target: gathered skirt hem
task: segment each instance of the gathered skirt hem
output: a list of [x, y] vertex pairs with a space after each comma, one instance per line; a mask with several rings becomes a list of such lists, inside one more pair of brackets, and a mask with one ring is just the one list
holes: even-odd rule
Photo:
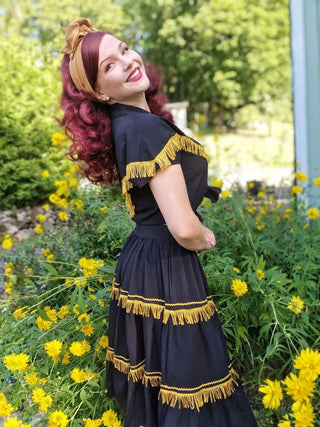
[[143, 386], [159, 387], [159, 399], [161, 398], [162, 403], [172, 407], [196, 409], [199, 410], [205, 403], [214, 402], [219, 399], [226, 399], [233, 393], [237, 385], [238, 374], [230, 365], [228, 366], [229, 372], [225, 377], [202, 384], [197, 387], [188, 388], [186, 387], [175, 387], [162, 384], [162, 372], [148, 372], [145, 368], [145, 359], [135, 365], [131, 365], [129, 359], [115, 354], [114, 349], [108, 347], [106, 358], [107, 361], [113, 364], [114, 368], [127, 376], [128, 381], [132, 380], [133, 382], [142, 381]]

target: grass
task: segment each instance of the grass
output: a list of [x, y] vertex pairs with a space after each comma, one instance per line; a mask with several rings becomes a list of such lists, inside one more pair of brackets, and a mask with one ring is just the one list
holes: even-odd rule
[[288, 186], [292, 185], [292, 176], [294, 168], [294, 144], [293, 125], [289, 123], [273, 122], [269, 125], [260, 123], [260, 126], [253, 129], [239, 129], [235, 132], [222, 133], [218, 135], [210, 134], [195, 135], [205, 147], [210, 157], [209, 166], [209, 174], [224, 180], [226, 185], [237, 182], [244, 186], [246, 182], [254, 180], [261, 181], [267, 185], [284, 186]]

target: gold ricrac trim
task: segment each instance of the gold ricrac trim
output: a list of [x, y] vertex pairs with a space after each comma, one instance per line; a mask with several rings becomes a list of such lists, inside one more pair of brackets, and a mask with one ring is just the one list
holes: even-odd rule
[[169, 386], [162, 384], [162, 372], [149, 372], [145, 370], [145, 360], [131, 367], [129, 359], [114, 354], [114, 349], [108, 347], [106, 359], [111, 362], [117, 370], [127, 375], [128, 380], [132, 379], [134, 382], [141, 380], [144, 386], [160, 387], [159, 396], [163, 403], [172, 407], [197, 409], [197, 412], [206, 402], [214, 402], [220, 399], [225, 399], [231, 395], [235, 390], [235, 388], [238, 384], [237, 380], [238, 375], [234, 369], [228, 366], [229, 372], [224, 378], [206, 383], [193, 388], [181, 388]]
[[238, 375], [232, 367], [227, 376], [217, 381], [213, 381], [194, 388], [180, 388], [172, 387], [161, 384], [160, 388], [159, 397], [161, 397], [162, 403], [174, 407], [178, 405], [179, 410], [182, 406], [184, 408], [197, 409], [197, 412], [206, 402], [214, 402], [220, 399], [225, 399], [233, 394], [238, 383], [237, 382]]
[[217, 310], [211, 296], [207, 296], [207, 298], [201, 301], [194, 301], [182, 303], [166, 303], [164, 299], [148, 298], [139, 295], [131, 294], [121, 288], [120, 284], [113, 281], [110, 297], [118, 301], [118, 305], [125, 309], [127, 313], [131, 313], [148, 317], [151, 315], [156, 319], [160, 319], [162, 315], [162, 323], [167, 324], [170, 318], [171, 318], [174, 325], [194, 324], [200, 321], [208, 321], [214, 314]]
[[127, 205], [129, 209], [130, 217], [134, 217], [134, 206], [129, 191], [133, 186], [129, 179], [137, 178], [153, 177], [156, 173], [156, 166], [163, 170], [169, 167], [171, 163], [176, 157], [177, 152], [182, 150], [208, 159], [208, 157], [205, 152], [203, 146], [197, 143], [187, 136], [176, 133], [168, 141], [164, 147], [154, 159], [149, 161], [132, 162], [126, 165], [126, 174], [122, 180], [122, 192], [125, 197]]

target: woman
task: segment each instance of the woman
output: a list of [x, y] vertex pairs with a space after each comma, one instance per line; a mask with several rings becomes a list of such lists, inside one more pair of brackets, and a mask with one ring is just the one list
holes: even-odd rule
[[218, 317], [196, 251], [210, 250], [216, 244], [213, 232], [204, 226], [196, 210], [205, 194], [217, 199], [218, 194], [207, 186], [207, 160], [202, 145], [186, 136], [171, 121], [152, 113], [146, 98], [149, 82], [141, 57], [116, 37], [96, 30], [87, 19], [79, 18], [67, 27], [62, 68], [64, 123], [68, 134], [73, 142], [70, 149], [71, 156], [80, 161], [85, 174], [94, 182], [110, 182], [119, 177], [129, 210], [136, 227], [125, 244], [118, 262], [112, 288], [109, 322], [109, 346], [107, 352], [107, 387], [109, 396], [115, 396], [125, 412], [125, 426], [132, 427], [226, 427], [230, 426], [243, 427], [257, 426], [251, 410], [230, 361]]

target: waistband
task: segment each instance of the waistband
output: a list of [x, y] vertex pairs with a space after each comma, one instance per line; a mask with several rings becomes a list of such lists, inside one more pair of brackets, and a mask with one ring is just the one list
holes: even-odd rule
[[167, 225], [165, 224], [153, 225], [148, 225], [136, 224], [136, 226], [133, 232], [133, 234], [137, 235], [137, 236], [155, 239], [167, 242], [173, 242], [177, 243], [176, 241], [168, 229]]

